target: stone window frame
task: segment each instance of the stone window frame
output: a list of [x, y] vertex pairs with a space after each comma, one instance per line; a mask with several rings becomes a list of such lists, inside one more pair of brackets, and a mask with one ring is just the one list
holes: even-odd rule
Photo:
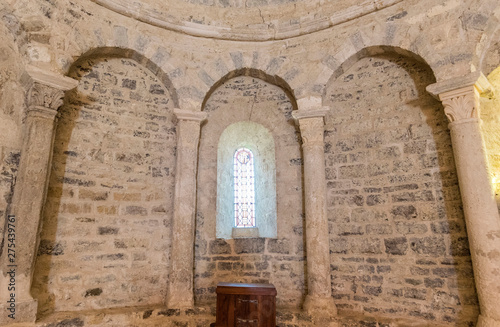
[[[256, 237], [277, 238], [277, 213], [276, 190], [276, 163], [274, 138], [271, 132], [261, 124], [249, 121], [239, 121], [228, 126], [221, 134], [217, 147], [217, 188], [216, 237], [224, 239], [249, 238]], [[242, 147], [250, 149], [254, 155], [255, 183], [255, 199], [256, 227], [244, 228], [235, 227], [234, 210], [234, 181], [233, 158], [235, 151]]]

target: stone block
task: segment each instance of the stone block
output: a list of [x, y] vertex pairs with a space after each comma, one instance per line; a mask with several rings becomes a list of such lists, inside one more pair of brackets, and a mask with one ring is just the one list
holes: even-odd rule
[[393, 217], [394, 220], [405, 219], [410, 220], [408, 219], [413, 219], [417, 217], [417, 210], [415, 206], [413, 205], [403, 205], [399, 206], [395, 206], [391, 209], [391, 213]]
[[[90, 289], [86, 290], [84, 297], [94, 296], [98, 296], [102, 294], [103, 291], [102, 288], [92, 288], [94, 289]], [[70, 325], [68, 326], [72, 326], [74, 325]], [[59, 324], [58, 325], [59, 327]]]
[[388, 224], [369, 224], [367, 225], [366, 226], [366, 233], [369, 234], [376, 234], [383, 235], [392, 234], [392, 226]]
[[387, 201], [387, 196], [382, 194], [371, 194], [366, 197], [366, 204], [369, 206], [382, 205], [386, 203]]
[[457, 238], [452, 239], [449, 250], [450, 255], [454, 256], [463, 257], [470, 257], [469, 242], [467, 237], [459, 237]]
[[425, 278], [424, 281], [425, 286], [428, 288], [440, 288], [444, 286], [444, 280], [440, 278]]
[[119, 228], [115, 227], [108, 226], [104, 227], [99, 227], [98, 230], [98, 234], [101, 235], [114, 235], [118, 234], [119, 230]]
[[426, 300], [427, 294], [427, 290], [425, 289], [421, 289], [405, 287], [403, 293], [405, 298], [408, 298], [422, 300]]
[[39, 246], [38, 251], [38, 255], [52, 255], [56, 256], [63, 255], [64, 253], [64, 247], [63, 243], [44, 239], [42, 239]]
[[234, 244], [234, 250], [236, 254], [242, 254], [249, 253], [247, 254], [258, 253], [263, 253], [265, 248], [265, 239], [263, 238], [249, 238], [247, 239], [235, 239]]
[[443, 238], [439, 237], [426, 237], [422, 238], [410, 238], [410, 248], [415, 252], [419, 254], [433, 255], [434, 256], [445, 255], [446, 251], [446, 247]]
[[403, 235], [414, 234], [425, 234], [428, 230], [428, 228], [426, 224], [419, 223], [413, 222], [403, 222], [400, 221], [396, 222], [396, 228], [397, 232], [403, 234]]
[[384, 239], [385, 248], [385, 252], [389, 254], [396, 255], [405, 255], [407, 251], [408, 247], [408, 240], [404, 237], [398, 237], [396, 238], [392, 238]]
[[231, 254], [231, 246], [225, 240], [221, 239], [215, 239], [217, 240], [210, 241], [209, 244], [209, 253], [212, 254], [218, 254], [216, 255], [225, 254]]
[[147, 215], [147, 210], [145, 207], [135, 206], [127, 206], [125, 209], [125, 214], [130, 215], [139, 215], [143, 216]]
[[271, 253], [285, 254], [289, 254], [290, 250], [290, 241], [287, 239], [268, 239], [267, 247], [267, 251]]

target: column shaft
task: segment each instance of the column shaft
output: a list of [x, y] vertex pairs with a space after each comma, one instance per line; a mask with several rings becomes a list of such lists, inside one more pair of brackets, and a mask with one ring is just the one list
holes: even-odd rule
[[[305, 139], [304, 135], [310, 134], [311, 132], [320, 133], [323, 139], [323, 125], [322, 118], [310, 118], [305, 121], [300, 122], [302, 135], [304, 140], [303, 147], [304, 175], [305, 210], [306, 220], [306, 239], [307, 261], [308, 283], [308, 295], [316, 297], [331, 297], [331, 291], [330, 262], [329, 251], [328, 223], [326, 213], [326, 194], [324, 152], [324, 148], [323, 141], [319, 142], [311, 142]], [[305, 131], [305, 129], [311, 129], [311, 131]], [[312, 125], [316, 125], [316, 130]]]
[[331, 291], [331, 283], [329, 233], [326, 206], [326, 189], [324, 143], [324, 116], [328, 110], [317, 110], [310, 112], [302, 112], [300, 110], [293, 115], [299, 122], [302, 140], [304, 171], [304, 195], [306, 223], [306, 232], [307, 274], [308, 292], [304, 304], [304, 309], [310, 313], [321, 316], [333, 316], [337, 314]]
[[[478, 326], [500, 326], [500, 225], [498, 211], [490, 185], [490, 180], [487, 168], [487, 162], [479, 126], [479, 119], [472, 118], [467, 120], [457, 121], [450, 124], [451, 137], [464, 211], [478, 297], [480, 306], [481, 314]], [[496, 320], [496, 324], [484, 323], [490, 319]]]
[[198, 113], [175, 110], [179, 120], [177, 131], [178, 140], [177, 145], [176, 174], [174, 208], [174, 214], [172, 228], [172, 241], [169, 283], [167, 298], [167, 308], [188, 308], [194, 306], [193, 284], [194, 264], [194, 248], [196, 197], [196, 176], [198, 156], [198, 145], [200, 130], [200, 123], [205, 117], [204, 113]]
[[[39, 241], [39, 228], [46, 195], [48, 178], [50, 170], [51, 159], [56, 110], [40, 107], [35, 107], [29, 109], [25, 123], [25, 134], [23, 142], [18, 175], [14, 191], [11, 214], [15, 217], [14, 229], [15, 241], [6, 243], [16, 245], [10, 249], [15, 250], [15, 258], [7, 256], [8, 246], [4, 247], [2, 263], [2, 277], [0, 302], [3, 306], [11, 297], [11, 293], [15, 294], [16, 304], [16, 321], [34, 321], [36, 316], [37, 302], [32, 297], [30, 292], [36, 255]], [[5, 292], [8, 288], [9, 284], [14, 287], [12, 292]], [[15, 276], [15, 283], [11, 283], [11, 276]]]
[[[39, 241], [39, 235], [44, 204], [48, 187], [55, 127], [55, 119], [58, 109], [63, 103], [64, 91], [77, 87], [78, 81], [31, 66], [27, 66], [26, 71], [32, 79], [28, 95], [29, 106], [24, 124], [23, 139], [19, 169], [15, 185], [11, 211], [9, 213], [11, 224], [11, 237], [5, 240], [0, 263], [0, 313], [0, 324], [16, 322], [32, 322], [36, 320], [37, 302], [30, 294]], [[15, 313], [15, 320], [7, 316], [6, 312]], [[13, 298], [15, 301], [15, 310], [11, 310]]]
[[450, 121], [449, 126], [467, 230], [476, 287], [481, 312], [477, 323], [477, 327], [500, 327], [500, 219], [489, 176], [485, 149], [480, 130], [479, 107], [480, 94], [488, 92], [490, 87], [486, 78], [481, 74], [476, 72], [462, 78], [433, 84], [426, 89], [431, 93], [438, 96], [445, 108], [445, 113]]

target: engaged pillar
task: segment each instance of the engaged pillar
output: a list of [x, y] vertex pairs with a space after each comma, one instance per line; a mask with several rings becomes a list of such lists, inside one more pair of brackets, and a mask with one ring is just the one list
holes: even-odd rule
[[304, 308], [308, 313], [333, 316], [337, 313], [331, 292], [330, 257], [328, 223], [326, 209], [326, 189], [324, 143], [324, 117], [330, 110], [326, 107], [321, 107], [321, 98], [305, 98], [298, 101], [299, 110], [292, 113], [299, 125], [302, 141], [304, 173], [304, 185], [306, 228], [307, 278], [308, 293], [304, 303]]
[[[1, 260], [0, 289], [0, 324], [19, 322], [34, 322], [36, 318], [37, 302], [30, 293], [36, 256], [39, 242], [39, 230], [49, 179], [54, 134], [57, 111], [63, 102], [64, 91], [74, 88], [78, 85], [78, 81], [33, 67], [28, 67], [27, 72], [31, 78], [31, 86], [28, 96], [28, 107], [24, 123], [23, 138], [19, 169], [13, 195], [12, 208], [9, 214]], [[7, 316], [14, 312], [14, 318]]]
[[196, 176], [198, 156], [198, 147], [200, 131], [200, 125], [206, 118], [206, 113], [187, 110], [173, 109], [178, 120], [177, 131], [177, 149], [174, 204], [174, 212], [172, 230], [172, 240], [169, 285], [167, 297], [167, 308], [189, 308], [194, 306], [193, 285], [195, 220], [196, 200]]
[[476, 286], [480, 308], [480, 315], [477, 323], [477, 327], [500, 327], [500, 220], [488, 171], [485, 149], [480, 130], [479, 102], [480, 94], [488, 90], [489, 84], [486, 78], [480, 73], [474, 73], [464, 78], [440, 82], [430, 86], [426, 89], [442, 101], [446, 115], [450, 122], [449, 127], [463, 205]]

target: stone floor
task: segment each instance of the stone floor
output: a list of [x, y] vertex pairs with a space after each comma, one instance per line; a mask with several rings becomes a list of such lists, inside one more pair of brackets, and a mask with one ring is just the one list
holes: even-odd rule
[[[35, 324], [15, 323], [4, 327], [102, 327], [207, 327], [215, 321], [215, 306], [197, 306], [196, 308], [186, 310], [145, 307], [140, 307], [74, 312], [64, 312], [56, 313], [40, 318]], [[277, 327], [311, 327], [315, 326], [328, 327], [440, 327], [442, 326], [434, 322], [414, 321], [369, 317], [353, 317], [339, 316], [337, 321], [319, 321], [300, 310], [278, 309], [277, 316]], [[453, 325], [441, 325], [450, 327]]]

